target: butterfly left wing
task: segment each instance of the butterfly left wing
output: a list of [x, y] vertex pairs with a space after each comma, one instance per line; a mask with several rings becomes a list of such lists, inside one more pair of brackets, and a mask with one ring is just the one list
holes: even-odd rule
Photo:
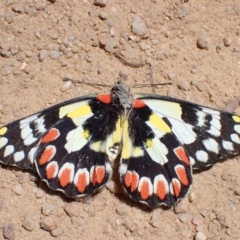
[[11, 123], [0, 129], [0, 161], [4, 164], [13, 165], [24, 168], [36, 169], [41, 179], [46, 182], [48, 186], [54, 190], [62, 191], [67, 195], [71, 197], [79, 197], [92, 193], [104, 185], [109, 178], [112, 170], [108, 161], [114, 161], [119, 153], [119, 148], [122, 135], [119, 114], [113, 107], [111, 100], [111, 95], [93, 95], [71, 100], [52, 107], [29, 117]]

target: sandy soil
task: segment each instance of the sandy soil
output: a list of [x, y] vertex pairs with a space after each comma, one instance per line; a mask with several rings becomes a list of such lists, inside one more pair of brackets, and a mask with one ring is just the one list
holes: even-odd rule
[[[158, 94], [174, 97], [221, 109], [229, 100], [239, 97], [240, 83], [240, 0], [211, 1], [195, 0], [174, 0], [114, 1], [110, 0], [101, 7], [88, 0], [81, 1], [73, 0], [39, 1], [1, 0], [0, 8], [0, 126], [65, 100], [79, 96], [97, 92], [108, 92], [110, 88], [94, 87], [77, 83], [72, 84], [71, 88], [63, 81], [63, 77], [97, 83], [113, 84], [120, 73], [127, 77], [127, 84], [149, 83], [152, 78], [156, 84], [169, 82], [173, 84], [154, 88]], [[194, 184], [188, 196], [174, 208], [168, 210], [161, 208], [150, 211], [146, 207], [136, 204], [120, 193], [114, 194], [105, 188], [84, 203], [70, 200], [60, 194], [51, 191], [29, 172], [7, 167], [0, 168], [0, 239], [127, 239], [240, 239], [240, 182], [239, 173], [240, 165], [239, 156], [222, 163], [217, 164], [210, 169], [194, 174]], [[150, 87], [142, 89], [133, 88], [133, 92], [153, 92]], [[133, 22], [139, 16], [141, 23], [132, 29]], [[239, 107], [235, 112], [240, 115]]]

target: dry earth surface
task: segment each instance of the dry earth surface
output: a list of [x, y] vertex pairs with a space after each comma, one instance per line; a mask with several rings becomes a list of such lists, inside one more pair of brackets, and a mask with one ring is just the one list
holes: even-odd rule
[[[172, 82], [172, 85], [166, 85], [155, 88], [156, 93], [190, 101], [220, 109], [226, 106], [227, 102], [240, 96], [240, 0], [217, 0], [213, 1], [195, 0], [159, 0], [125, 1], [110, 0], [95, 1], [59, 0], [53, 1], [39, 0], [0, 0], [0, 126], [41, 110], [50, 106], [78, 96], [99, 92], [109, 92], [109, 87], [100, 87], [62, 81], [64, 77], [95, 83], [113, 84], [119, 75], [127, 78], [126, 83], [131, 84], [149, 83], [151, 79], [156, 83]], [[170, 209], [159, 208], [151, 211], [146, 207], [135, 203], [122, 193], [119, 187], [110, 182], [109, 189], [104, 188], [98, 193], [82, 202], [76, 202], [50, 190], [36, 177], [29, 172], [6, 166], [0, 167], [0, 239], [128, 239], [195, 239], [199, 240], [210, 239], [240, 239], [240, 160], [239, 156], [215, 165], [211, 168], [193, 175], [194, 182], [188, 196], [175, 207]], [[140, 89], [134, 88], [133, 92], [153, 92], [150, 87]], [[234, 110], [240, 116], [240, 107]]]

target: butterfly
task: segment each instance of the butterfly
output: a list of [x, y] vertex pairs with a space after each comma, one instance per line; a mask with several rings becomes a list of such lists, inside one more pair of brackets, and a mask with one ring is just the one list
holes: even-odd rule
[[63, 192], [69, 197], [76, 198], [91, 194], [104, 186], [111, 176], [112, 172], [112, 164], [117, 158], [119, 161], [119, 174], [123, 189], [133, 200], [146, 204], [152, 208], [162, 205], [171, 207], [187, 194], [192, 184], [192, 169], [201, 169], [219, 162], [219, 159], [226, 158], [240, 153], [240, 117], [230, 113], [216, 110], [185, 101], [157, 95], [141, 94], [133, 95], [123, 80], [119, 79], [112, 88], [110, 94], [98, 94], [80, 97], [59, 104], [22, 119], [15, 121], [0, 128], [0, 162], [6, 165], [11, 165], [26, 169], [30, 169], [37, 172], [39, 176], [51, 189]]

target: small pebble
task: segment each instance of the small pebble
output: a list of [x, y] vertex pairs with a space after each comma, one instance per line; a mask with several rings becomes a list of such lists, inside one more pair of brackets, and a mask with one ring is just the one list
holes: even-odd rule
[[136, 15], [136, 17], [135, 15], [133, 20], [132, 27], [132, 32], [137, 35], [140, 36], [142, 36], [146, 34], [146, 27], [144, 23], [139, 16]]
[[4, 19], [8, 24], [9, 22], [9, 24], [13, 22], [14, 20], [15, 15], [13, 11], [7, 11], [5, 14]]
[[203, 223], [203, 217], [199, 214], [197, 214], [197, 215], [193, 217], [192, 222], [193, 224], [197, 226], [198, 225], [202, 225]]
[[192, 215], [191, 214], [187, 212], [188, 213], [180, 213], [178, 216], [179, 220], [183, 223], [186, 223], [191, 221], [192, 217]]
[[126, 216], [128, 212], [127, 208], [124, 206], [119, 206], [116, 210], [117, 214], [121, 216]]
[[4, 226], [3, 229], [3, 235], [6, 239], [10, 240], [14, 240], [15, 238], [15, 232], [14, 225], [12, 224], [8, 224]]
[[236, 189], [235, 188], [234, 193], [239, 196], [240, 196], [240, 188]]
[[39, 54], [38, 58], [41, 63], [48, 55], [48, 54], [47, 50], [44, 50], [44, 49], [40, 51]]
[[6, 51], [10, 51], [11, 49], [11, 45], [8, 43], [6, 42], [4, 42], [0, 44], [0, 48]]
[[23, 221], [22, 225], [26, 230], [30, 231], [34, 230], [34, 222], [32, 218], [33, 217], [25, 217], [24, 221]]
[[93, 199], [92, 195], [88, 194], [90, 195], [86, 195], [86, 196], [81, 198], [81, 202], [88, 204], [90, 204], [93, 200]]
[[105, 46], [105, 50], [108, 52], [112, 52], [112, 51], [114, 47], [114, 39], [111, 37], [109, 37]]
[[42, 207], [42, 214], [45, 216], [47, 216], [54, 210], [55, 206], [51, 203], [45, 203]]
[[108, 40], [108, 35], [104, 33], [101, 33], [101, 35], [100, 33], [98, 37], [100, 45], [105, 46], [107, 44]]
[[107, 3], [107, 0], [94, 0], [94, 4], [101, 7], [105, 7]]
[[230, 37], [231, 36], [226, 35], [223, 39], [223, 41], [224, 45], [228, 47], [229, 46], [231, 45], [232, 41]]
[[162, 224], [161, 214], [159, 210], [155, 210], [152, 215], [151, 217], [150, 224], [155, 228], [159, 228], [163, 225]]
[[72, 88], [73, 85], [71, 81], [67, 81], [61, 86], [60, 90], [63, 92], [64, 92]]
[[188, 212], [189, 204], [188, 200], [189, 199], [185, 198], [183, 199], [174, 206], [174, 209], [175, 213], [184, 213]]
[[62, 235], [63, 234], [63, 230], [62, 229], [58, 227], [58, 228], [55, 229], [51, 231], [51, 235], [55, 237], [58, 237]]
[[21, 185], [20, 184], [16, 184], [13, 188], [12, 190], [13, 190], [15, 194], [20, 196], [21, 194], [22, 196], [23, 190], [23, 189]]
[[51, 217], [49, 216], [42, 218], [40, 223], [40, 227], [47, 231], [51, 231], [57, 228], [58, 226], [57, 222]]
[[199, 37], [197, 41], [197, 46], [201, 49], [209, 50], [210, 48], [210, 41], [208, 37], [204, 35], [203, 35]]
[[41, 198], [45, 195], [44, 194], [43, 190], [39, 189], [38, 188], [35, 194], [37, 198]]
[[60, 57], [60, 53], [59, 52], [54, 50], [55, 51], [50, 52], [50, 55], [49, 55], [51, 59], [58, 59]]
[[207, 239], [206, 235], [202, 232], [197, 232], [195, 236], [195, 240], [206, 240]]
[[188, 198], [190, 202], [193, 202], [196, 198], [196, 194], [193, 192], [192, 192], [188, 194]]

